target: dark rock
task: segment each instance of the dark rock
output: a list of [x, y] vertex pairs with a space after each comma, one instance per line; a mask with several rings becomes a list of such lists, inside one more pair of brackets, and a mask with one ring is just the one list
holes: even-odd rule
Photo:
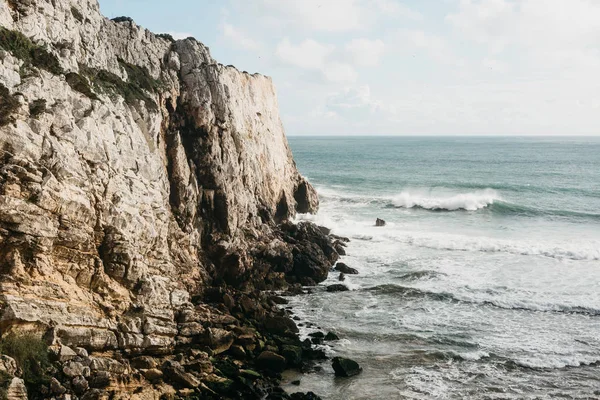
[[67, 392], [67, 390], [56, 378], [52, 378], [50, 382], [50, 390], [52, 394], [61, 395]]
[[298, 392], [290, 395], [290, 399], [293, 400], [323, 400], [319, 396], [312, 392], [302, 393]]
[[342, 262], [338, 262], [335, 266], [334, 269], [341, 272], [345, 274], [356, 274], [360, 273], [355, 269], [350, 267], [346, 264]]
[[386, 225], [386, 222], [384, 220], [377, 218], [376, 221], [375, 226], [380, 227], [382, 227]]
[[179, 363], [171, 361], [167, 361], [163, 367], [163, 371], [166, 379], [177, 387], [182, 388], [195, 388], [199, 386], [200, 382], [194, 376], [189, 373], [187, 373]]
[[225, 293], [223, 297], [223, 304], [230, 310], [234, 308], [236, 303], [232, 296], [228, 293]]
[[288, 300], [282, 297], [278, 296], [272, 296], [271, 295], [270, 300], [279, 305], [288, 304], [289, 302]]
[[349, 243], [350, 241], [350, 239], [346, 237], [339, 236], [337, 235], [331, 234], [330, 237], [336, 241], [338, 241], [344, 243]]
[[130, 361], [131, 368], [132, 367], [136, 369], [149, 369], [156, 368], [158, 365], [156, 361], [151, 357], [145, 356], [142, 356], [134, 358]]
[[335, 341], [339, 340], [339, 338], [336, 334], [332, 332], [328, 332], [326, 336], [324, 338], [325, 341]]
[[335, 249], [338, 254], [344, 256], [342, 255], [346, 255], [346, 252], [343, 246], [339, 243], [335, 243], [334, 246]]
[[324, 338], [325, 336], [326, 335], [322, 332], [318, 331], [317, 332], [313, 332], [308, 334], [308, 336], [315, 338]]
[[151, 368], [153, 369], [148, 369], [143, 371], [143, 374], [145, 378], [149, 381], [153, 383], [158, 382], [162, 379], [164, 375], [163, 372], [156, 368]]
[[331, 239], [320, 230], [316, 225], [306, 222], [302, 222], [296, 225], [288, 222], [281, 225], [281, 228], [284, 240], [293, 245], [293, 267], [291, 272], [287, 277], [293, 277], [296, 281], [306, 285], [317, 283], [326, 279], [331, 265], [336, 262], [339, 256], [332, 244]]
[[218, 360], [213, 363], [214, 367], [218, 369], [223, 375], [229, 378], [236, 378], [239, 374], [239, 368], [235, 363], [228, 359], [224, 359], [222, 360]]
[[339, 281], [345, 281], [345, 275], [342, 271], [342, 274], [341, 272], [338, 278]]
[[81, 398], [81, 400], [99, 400], [108, 398], [108, 396], [106, 392], [102, 390], [98, 389], [91, 389], [93, 390], [88, 390]]
[[281, 354], [284, 356], [289, 365], [295, 366], [300, 364], [302, 361], [302, 348], [298, 346], [290, 345], [283, 346]]
[[335, 284], [327, 286], [327, 291], [330, 292], [335, 292], [348, 291], [349, 289], [348, 287], [342, 284]]
[[242, 346], [238, 345], [232, 345], [229, 350], [229, 353], [235, 358], [239, 360], [245, 360], [247, 356], [246, 352]]
[[90, 380], [89, 382], [91, 387], [94, 388], [104, 388], [110, 385], [111, 381], [111, 377], [110, 372], [106, 371], [98, 371]]
[[328, 228], [323, 226], [318, 226], [319, 230], [325, 235], [330, 235], [331, 231], [332, 230]]
[[299, 386], [301, 383], [301, 381], [299, 380], [295, 380], [291, 382], [292, 385]]
[[278, 335], [287, 336], [295, 336], [295, 334], [299, 332], [298, 328], [295, 323], [291, 318], [285, 317], [267, 317], [265, 320], [265, 327], [269, 333]]
[[87, 380], [82, 376], [78, 376], [72, 379], [71, 386], [76, 395], [80, 395], [84, 394], [89, 388], [89, 384]]
[[264, 351], [256, 358], [256, 363], [260, 368], [269, 370], [277, 372], [281, 372], [285, 369], [286, 365], [286, 359], [282, 356], [271, 351]]
[[335, 372], [335, 375], [339, 377], [350, 377], [359, 374], [362, 370], [358, 363], [350, 359], [346, 358], [338, 357], [333, 358], [332, 366]]

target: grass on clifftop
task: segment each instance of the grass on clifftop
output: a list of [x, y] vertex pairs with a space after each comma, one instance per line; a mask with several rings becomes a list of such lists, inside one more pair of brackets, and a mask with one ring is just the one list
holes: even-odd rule
[[32, 41], [20, 32], [9, 30], [0, 26], [0, 48], [9, 52], [15, 57], [23, 61], [26, 67], [32, 66], [46, 70], [56, 75], [62, 74], [63, 70], [57, 57], [42, 46], [35, 45]]
[[48, 384], [50, 379], [47, 370], [51, 365], [48, 356], [48, 347], [42, 340], [31, 334], [17, 335], [11, 334], [4, 337], [0, 340], [0, 353], [7, 355], [15, 360], [22, 371], [22, 377], [27, 387], [30, 398], [35, 398], [42, 386]]

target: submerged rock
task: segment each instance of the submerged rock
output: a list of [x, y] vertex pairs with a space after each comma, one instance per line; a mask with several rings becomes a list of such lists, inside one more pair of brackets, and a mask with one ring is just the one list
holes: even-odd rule
[[334, 357], [332, 361], [332, 366], [334, 370], [336, 376], [341, 377], [350, 377], [359, 374], [362, 370], [358, 363], [350, 359], [346, 358], [338, 357]]
[[345, 285], [341, 284], [334, 284], [327, 286], [327, 292], [336, 292], [347, 291], [351, 290]]

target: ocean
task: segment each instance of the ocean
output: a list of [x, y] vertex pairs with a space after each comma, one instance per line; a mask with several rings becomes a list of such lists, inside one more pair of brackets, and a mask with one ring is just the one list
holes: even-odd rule
[[[335, 272], [308, 295], [291, 298], [294, 313], [303, 319], [302, 334], [310, 333], [307, 322], [337, 333], [342, 339], [325, 347], [328, 354], [354, 358], [363, 368], [361, 375], [351, 378], [335, 378], [329, 361], [322, 364], [323, 370], [305, 375], [294, 391], [313, 391], [326, 399], [578, 399], [600, 398], [600, 138], [428, 137], [292, 137], [288, 138], [298, 167], [316, 188], [322, 202], [317, 216], [298, 216], [331, 228], [333, 233], [352, 239], [341, 261], [360, 271], [359, 275], [347, 275], [345, 282], [352, 291], [337, 293], [326, 293], [325, 286], [339, 281]], [[374, 227], [376, 217], [386, 220], [386, 227]]]

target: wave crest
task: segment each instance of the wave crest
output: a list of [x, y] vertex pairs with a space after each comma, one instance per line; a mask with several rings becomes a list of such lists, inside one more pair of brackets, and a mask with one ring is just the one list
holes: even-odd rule
[[480, 191], [450, 195], [426, 193], [415, 191], [404, 191], [392, 199], [393, 206], [401, 208], [421, 208], [429, 210], [441, 210], [454, 211], [458, 210], [475, 211], [486, 207], [501, 199], [497, 192], [493, 188]]

